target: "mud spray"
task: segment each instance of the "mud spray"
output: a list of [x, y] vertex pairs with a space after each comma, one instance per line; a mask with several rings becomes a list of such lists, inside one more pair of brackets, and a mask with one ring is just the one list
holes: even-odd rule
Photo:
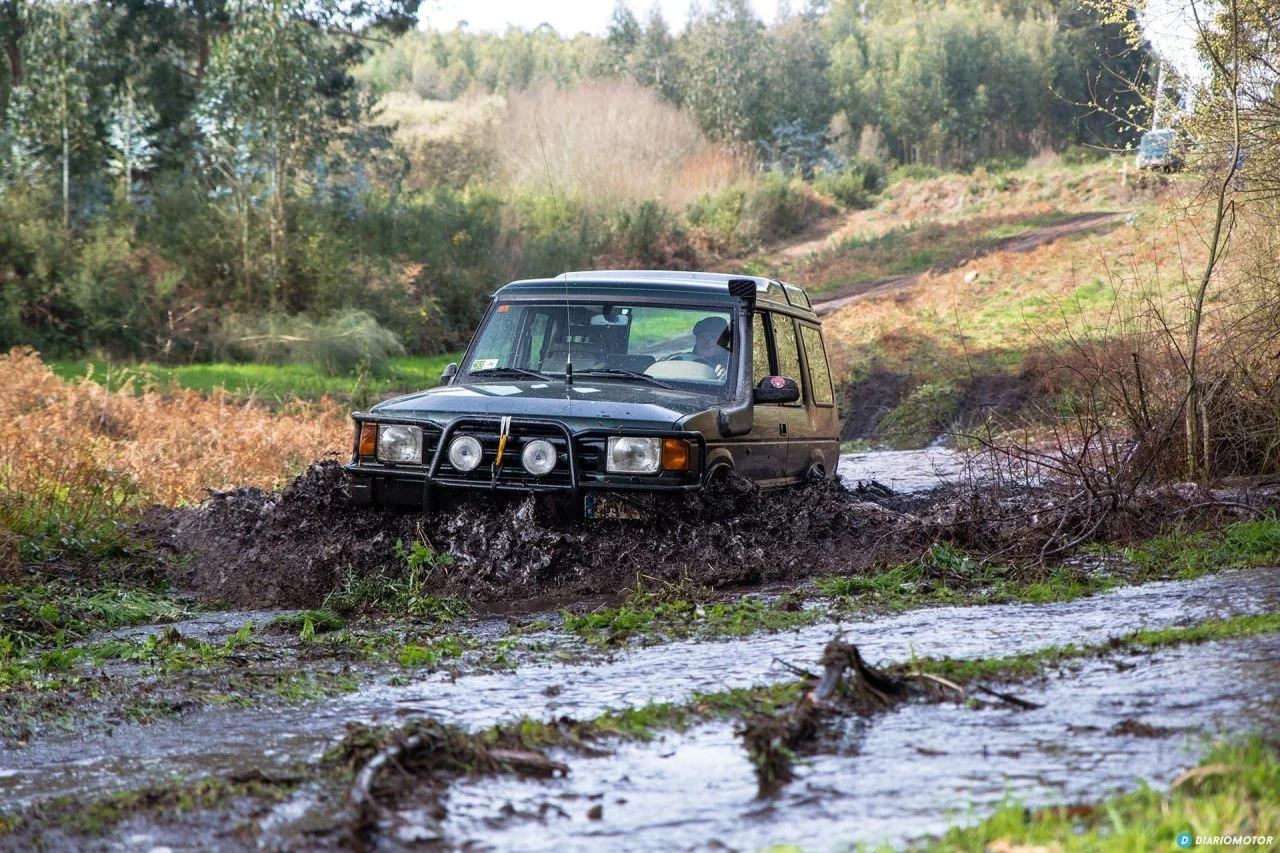
[[885, 491], [875, 491], [881, 504], [832, 482], [794, 490], [763, 492], [739, 480], [712, 494], [630, 498], [630, 518], [565, 524], [548, 504], [532, 496], [511, 499], [499, 494], [469, 497], [451, 509], [426, 515], [354, 506], [348, 501], [343, 470], [335, 463], [316, 463], [278, 495], [252, 488], [220, 493], [195, 509], [155, 509], [139, 530], [144, 537], [185, 557], [174, 561], [175, 582], [211, 600], [256, 607], [314, 606], [349, 576], [389, 575], [404, 570], [395, 545], [422, 542], [453, 557], [453, 566], [435, 572], [430, 582], [441, 593], [457, 594], [476, 601], [509, 600], [537, 596], [609, 594], [634, 587], [638, 577], [667, 582], [693, 576], [702, 585], [714, 587], [783, 581], [820, 573], [846, 572], [867, 560], [854, 556], [928, 545], [921, 533], [902, 539], [893, 535], [910, 527], [913, 517], [889, 507]]
[[878, 485], [849, 489], [834, 481], [766, 493], [739, 479], [704, 494], [628, 498], [630, 518], [568, 523], [540, 498], [486, 494], [463, 499], [454, 508], [425, 515], [355, 506], [349, 502], [342, 467], [332, 462], [314, 464], [279, 495], [248, 488], [217, 494], [197, 508], [156, 508], [140, 528], [140, 535], [182, 557], [171, 561], [174, 582], [210, 600], [246, 607], [314, 607], [349, 578], [394, 577], [406, 569], [396, 544], [420, 542], [453, 557], [453, 565], [434, 570], [428, 582], [432, 591], [484, 602], [623, 593], [642, 583], [692, 581], [713, 588], [788, 582], [819, 575], [863, 573], [892, 562], [917, 557], [939, 540], [1011, 562], [1040, 557], [1044, 542], [1090, 528], [1095, 539], [1150, 535], [1206, 497], [1174, 489], [1141, 495], [1098, 521], [1087, 507], [1062, 503], [1062, 490], [1047, 486], [1014, 488], [939, 488], [924, 494], [900, 495]]

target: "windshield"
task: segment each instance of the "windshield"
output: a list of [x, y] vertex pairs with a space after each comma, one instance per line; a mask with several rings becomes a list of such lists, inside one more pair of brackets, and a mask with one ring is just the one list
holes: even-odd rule
[[464, 369], [465, 381], [536, 381], [540, 378], [563, 379], [571, 356], [573, 373], [596, 377], [718, 393], [727, 388], [732, 367], [732, 317], [728, 306], [665, 306], [620, 302], [498, 303], [478, 333]]
[[1139, 149], [1141, 153], [1149, 157], [1161, 157], [1168, 153], [1174, 138], [1174, 132], [1168, 129], [1147, 132], [1140, 138]]

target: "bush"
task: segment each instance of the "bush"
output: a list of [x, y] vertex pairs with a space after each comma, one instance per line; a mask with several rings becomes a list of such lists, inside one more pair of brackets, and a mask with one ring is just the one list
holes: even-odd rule
[[832, 174], [819, 176], [813, 185], [817, 190], [831, 196], [845, 209], [863, 209], [871, 207], [874, 203], [874, 196], [884, 188], [886, 176], [883, 167], [873, 163], [855, 160], [842, 170]]
[[1100, 161], [1108, 156], [1108, 151], [1078, 144], [1074, 144], [1067, 147], [1060, 155], [1060, 160], [1064, 165], [1073, 166], [1079, 166], [1086, 165]]
[[615, 226], [620, 235], [628, 257], [641, 262], [652, 261], [658, 256], [660, 243], [672, 230], [673, 224], [671, 215], [658, 201], [648, 200], [629, 208], [624, 208], [617, 217]]
[[904, 180], [926, 180], [941, 177], [945, 173], [937, 167], [921, 163], [912, 163], [899, 166], [890, 173], [887, 183], [892, 184]]
[[345, 375], [361, 369], [377, 374], [384, 372], [390, 357], [406, 354], [397, 337], [364, 311], [348, 311], [316, 322], [302, 315], [291, 316], [273, 315], [260, 320], [239, 316], [230, 317], [224, 325], [225, 345], [230, 355], [243, 357], [247, 354], [259, 361], [316, 364], [332, 375]]
[[752, 241], [767, 240], [799, 233], [813, 221], [831, 212], [831, 205], [819, 197], [809, 185], [776, 172], [769, 172], [762, 176], [761, 180], [747, 191], [744, 201], [741, 229], [744, 237]]
[[927, 446], [951, 427], [963, 396], [956, 384], [946, 381], [924, 383], [909, 395], [883, 418], [877, 428], [877, 437], [895, 449], [917, 449]]

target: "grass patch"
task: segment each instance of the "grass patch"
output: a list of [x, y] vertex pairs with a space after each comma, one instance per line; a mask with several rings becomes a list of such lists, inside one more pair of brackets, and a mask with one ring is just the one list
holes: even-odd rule
[[822, 611], [802, 608], [796, 600], [786, 596], [771, 602], [748, 598], [730, 602], [701, 603], [658, 593], [638, 591], [631, 594], [621, 606], [601, 608], [581, 615], [562, 610], [564, 628], [597, 646], [618, 645], [637, 638], [650, 642], [693, 637], [709, 638], [742, 636], [762, 630], [778, 631], [803, 627], [823, 618]]
[[345, 616], [360, 613], [383, 613], [402, 617], [406, 616], [438, 623], [448, 622], [467, 613], [467, 605], [459, 599], [435, 596], [426, 591], [429, 578], [434, 571], [446, 569], [454, 564], [451, 555], [437, 552], [425, 542], [414, 542], [407, 546], [401, 541], [396, 542], [395, 553], [405, 564], [405, 572], [399, 576], [385, 573], [361, 577], [349, 572], [344, 578], [342, 587], [329, 594], [324, 601], [324, 610]]
[[47, 582], [24, 585], [0, 585], [0, 661], [36, 646], [60, 643], [98, 631], [132, 625], [169, 622], [188, 618], [199, 612], [199, 608], [164, 591], [137, 587], [105, 586], [88, 589], [68, 581], [52, 580]]
[[876, 429], [876, 440], [896, 450], [916, 449], [925, 447], [952, 427], [963, 399], [963, 393], [954, 382], [945, 381], [923, 383], [882, 418]]
[[235, 800], [246, 799], [271, 802], [284, 801], [301, 781], [301, 777], [270, 778], [260, 773], [247, 773], [238, 778], [207, 777], [191, 780], [180, 778], [134, 790], [110, 793], [85, 800], [73, 797], [60, 797], [41, 804], [18, 816], [0, 816], [0, 836], [27, 829], [38, 832], [39, 827], [55, 828], [74, 835], [94, 837], [103, 835], [122, 822], [139, 813], [171, 818], [183, 813], [228, 808]]
[[1179, 645], [1238, 639], [1280, 632], [1280, 613], [1269, 613], [1206, 621], [1192, 626], [1157, 629], [1142, 629], [1100, 644], [1051, 646], [1031, 652], [1005, 657], [973, 660], [923, 659], [907, 665], [908, 670], [920, 669], [962, 683], [985, 679], [1017, 679], [1043, 675], [1048, 668], [1118, 650], [1149, 651]]
[[1191, 531], [1176, 529], [1164, 535], [1123, 549], [1121, 553], [1126, 560], [1136, 566], [1142, 579], [1163, 578], [1191, 579], [1215, 570], [1275, 565], [1280, 559], [1280, 518], [1273, 512], [1261, 519], [1235, 522], [1219, 531]]
[[898, 609], [928, 605], [968, 605], [1022, 602], [1043, 603], [1072, 600], [1105, 591], [1122, 584], [1121, 579], [1061, 566], [1046, 574], [1030, 580], [1011, 567], [984, 563], [952, 545], [937, 543], [920, 559], [897, 565], [874, 575], [817, 578], [814, 582], [821, 594], [839, 599], [839, 606], [874, 606]]
[[216, 363], [169, 366], [147, 363], [114, 363], [102, 359], [62, 360], [48, 362], [56, 375], [68, 380], [86, 377], [114, 391], [128, 386], [139, 392], [148, 388], [178, 387], [209, 394], [221, 388], [236, 398], [252, 397], [268, 401], [316, 400], [326, 395], [354, 401], [376, 400], [393, 393], [421, 390], [436, 385], [445, 366], [460, 359], [461, 352], [434, 356], [410, 356], [390, 358], [383, 376], [357, 372], [334, 376], [317, 364]]
[[1178, 849], [1177, 837], [1188, 832], [1195, 847], [1230, 845], [1208, 840], [1216, 837], [1257, 836], [1271, 837], [1257, 849], [1273, 849], [1280, 831], [1280, 744], [1257, 736], [1214, 746], [1197, 769], [1189, 771], [1172, 791], [1161, 792], [1144, 785], [1137, 791], [1113, 797], [1095, 805], [1045, 808], [1031, 811], [1013, 802], [1006, 802], [994, 814], [973, 827], [956, 828], [913, 849], [932, 851], [963, 851], [1048, 845], [1051, 849], [1065, 851], [1125, 851]]

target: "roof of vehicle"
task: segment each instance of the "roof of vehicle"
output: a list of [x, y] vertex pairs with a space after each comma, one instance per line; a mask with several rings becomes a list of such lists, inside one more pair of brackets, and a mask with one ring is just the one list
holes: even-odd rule
[[551, 293], [562, 295], [567, 291], [579, 297], [602, 291], [615, 291], [619, 285], [624, 285], [637, 296], [691, 298], [704, 297], [719, 300], [729, 298], [728, 286], [731, 281], [750, 280], [756, 284], [757, 301], [773, 307], [817, 319], [807, 295], [800, 287], [763, 277], [704, 272], [648, 270], [569, 271], [554, 278], [528, 279], [511, 282], [498, 290], [495, 295], [505, 297]]

